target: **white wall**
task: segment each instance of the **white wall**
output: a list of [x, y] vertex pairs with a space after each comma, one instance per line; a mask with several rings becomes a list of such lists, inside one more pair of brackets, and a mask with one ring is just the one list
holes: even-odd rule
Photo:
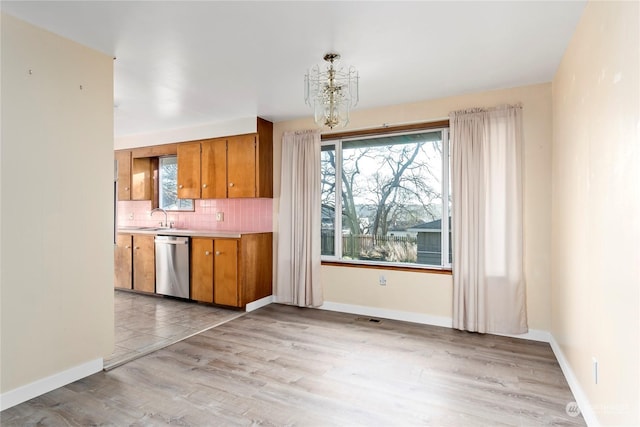
[[[450, 111], [472, 107], [489, 107], [506, 103], [522, 103], [524, 110], [524, 181], [525, 273], [527, 284], [527, 304], [530, 328], [545, 331], [550, 329], [550, 266], [551, 156], [551, 85], [547, 83], [537, 85], [473, 94], [367, 110], [356, 110], [353, 114], [349, 129], [369, 128], [408, 123], [430, 121], [447, 118]], [[335, 303], [357, 305], [383, 310], [411, 313], [422, 317], [439, 319], [452, 317], [452, 276], [433, 274], [370, 269], [323, 266], [322, 272], [325, 300]], [[279, 201], [281, 142], [284, 131], [316, 128], [311, 119], [274, 123], [274, 231], [277, 240], [277, 213]], [[387, 275], [387, 286], [381, 287], [378, 283], [379, 274]]]
[[[553, 117], [552, 276], [552, 332], [600, 423], [604, 425], [640, 425], [640, 75], [640, 2], [591, 2], [587, 6], [553, 81]], [[599, 376], [597, 386], [594, 379], [593, 356], [598, 360]]]
[[113, 346], [113, 243], [112, 231], [113, 211], [113, 69], [112, 58], [3, 14], [1, 18], [1, 106], [2, 120], [0, 156], [0, 340], [0, 388], [4, 408], [17, 389], [24, 391], [31, 385], [78, 367], [101, 366], [101, 358], [111, 353]]

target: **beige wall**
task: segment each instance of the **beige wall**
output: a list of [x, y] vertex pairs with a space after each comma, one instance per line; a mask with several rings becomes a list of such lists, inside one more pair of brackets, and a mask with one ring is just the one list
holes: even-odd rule
[[0, 170], [0, 231], [1, 235], [0, 258], [0, 370], [1, 374], [0, 391], [4, 393], [110, 354], [113, 347], [113, 242], [112, 234], [113, 148], [113, 69], [112, 58], [32, 26], [3, 14], [1, 18], [1, 106], [2, 116]]
[[[601, 423], [605, 425], [640, 425], [640, 314], [640, 151], [639, 22], [640, 10], [638, 2], [589, 2], [553, 81], [553, 181], [552, 204], [552, 333], [562, 350]], [[594, 381], [592, 356], [599, 361], [598, 385]]]
[[[550, 330], [550, 256], [551, 126], [551, 84], [536, 85], [467, 95], [367, 110], [356, 110], [353, 114], [349, 129], [369, 128], [406, 123], [437, 120], [447, 118], [450, 111], [464, 108], [481, 106], [488, 107], [506, 103], [522, 102], [524, 109], [524, 166], [525, 196], [524, 200], [525, 224], [525, 271], [527, 283], [527, 303], [530, 328], [546, 331]], [[451, 318], [452, 312], [452, 277], [435, 274], [396, 272], [385, 270], [348, 268], [323, 266], [322, 273], [326, 301], [349, 304]], [[281, 146], [283, 131], [316, 128], [311, 119], [274, 123], [274, 182], [275, 198], [274, 202], [275, 218], [274, 230], [277, 230], [277, 218]], [[379, 274], [387, 275], [387, 287], [381, 287], [378, 283]]]

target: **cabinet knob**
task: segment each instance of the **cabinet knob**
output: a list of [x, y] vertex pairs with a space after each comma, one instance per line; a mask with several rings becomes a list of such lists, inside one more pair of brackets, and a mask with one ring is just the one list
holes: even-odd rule
[[129, 191], [129, 187], [125, 187], [124, 189], [125, 191]]
[[128, 245], [124, 247], [126, 248], [124, 249], [129, 249], [132, 247]]
[[220, 251], [216, 251], [215, 253], [217, 257], [218, 256], [222, 254], [221, 253]]
[[210, 255], [210, 251], [205, 251], [205, 255], [208, 256]]
[[202, 186], [203, 188], [207, 188], [207, 184], [203, 184]]
[[229, 185], [229, 187], [233, 187], [234, 185], [234, 183], [230, 182]]
[[135, 250], [139, 250], [141, 248], [136, 246], [135, 249]]
[[181, 189], [183, 188], [183, 185], [179, 184], [181, 185], [178, 185], [178, 188]]

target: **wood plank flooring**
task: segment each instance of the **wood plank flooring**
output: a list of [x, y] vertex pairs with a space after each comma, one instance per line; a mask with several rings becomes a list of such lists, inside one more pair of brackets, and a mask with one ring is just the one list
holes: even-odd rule
[[221, 324], [245, 314], [243, 310], [223, 308], [187, 301], [154, 295], [147, 295], [121, 290], [115, 290], [114, 295], [115, 345], [114, 352], [104, 359], [104, 368], [108, 370], [186, 338], [207, 329]]
[[361, 426], [421, 425], [434, 426], [535, 426], [544, 425], [585, 426], [584, 418], [568, 416], [564, 407], [574, 399], [548, 344], [494, 336], [471, 334], [449, 329], [387, 320], [376, 323], [350, 315], [273, 304], [109, 371], [96, 374], [2, 412], [0, 418], [2, 426], [45, 425], [137, 425], [228, 426], [240, 425]]

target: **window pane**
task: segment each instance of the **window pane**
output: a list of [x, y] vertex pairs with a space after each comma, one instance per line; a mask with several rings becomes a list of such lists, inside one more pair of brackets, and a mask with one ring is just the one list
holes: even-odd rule
[[159, 191], [159, 207], [166, 210], [194, 210], [192, 199], [178, 199], [177, 194], [177, 156], [169, 156], [159, 158], [159, 178], [160, 182]]
[[441, 225], [443, 201], [442, 190], [442, 132], [436, 131], [404, 135], [396, 135], [343, 142], [342, 199], [342, 258], [349, 259], [441, 265]]
[[321, 239], [321, 255], [335, 255], [335, 211], [336, 207], [335, 200], [335, 182], [336, 166], [335, 145], [322, 146], [321, 157]]

